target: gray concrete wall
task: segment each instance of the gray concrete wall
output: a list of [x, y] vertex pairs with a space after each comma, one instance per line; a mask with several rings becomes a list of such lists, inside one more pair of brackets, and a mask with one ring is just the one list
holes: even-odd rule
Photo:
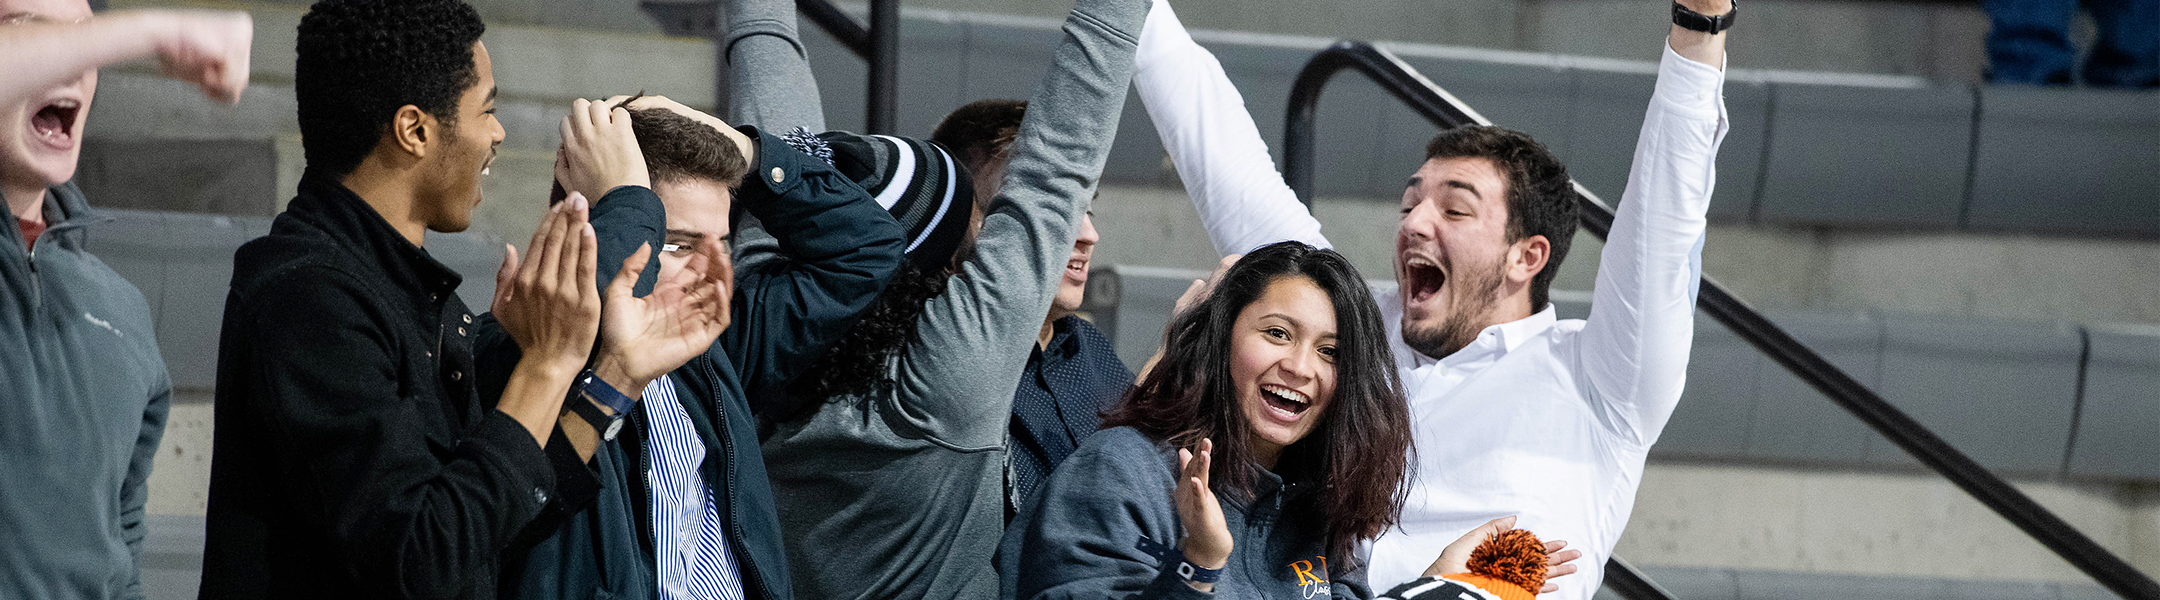
[[[1250, 0], [1237, 2], [1186, 1], [1174, 3], [1182, 20], [1191, 28], [1262, 32], [1333, 39], [1373, 39], [1646, 60], [1658, 57], [1656, 44], [1642, 42], [1665, 28], [1668, 0], [1455, 0], [1447, 2], [1392, 0], [1317, 3], [1298, 0]], [[1946, 81], [1977, 82], [1986, 63], [1982, 43], [1989, 24], [1976, 3], [1849, 0], [1751, 0], [1745, 4], [1731, 44], [1735, 63], [1768, 69], [1918, 75]], [[1060, 18], [1071, 4], [1054, 0], [905, 0], [904, 9], [973, 11], [1050, 18]]]

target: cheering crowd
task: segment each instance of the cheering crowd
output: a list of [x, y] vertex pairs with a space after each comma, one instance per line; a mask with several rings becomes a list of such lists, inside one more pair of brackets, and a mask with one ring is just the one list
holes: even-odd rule
[[[958, 107], [926, 139], [829, 131], [790, 0], [726, 0], [726, 119], [641, 93], [573, 103], [560, 125], [553, 193], [528, 243], [506, 247], [490, 307], [467, 307], [456, 293], [461, 277], [426, 252], [423, 233], [466, 230], [504, 131], [495, 117], [496, 84], [479, 14], [459, 0], [320, 0], [299, 23], [293, 86], [307, 167], [296, 195], [266, 234], [236, 251], [217, 358], [214, 449], [200, 598], [812, 599], [1203, 598], [1590, 599], [1629, 516], [1646, 457], [1682, 393], [1716, 150], [1728, 127], [1721, 91], [1732, 0], [1680, 0], [1586, 320], [1559, 320], [1546, 295], [1579, 221], [1566, 167], [1530, 136], [1493, 126], [1458, 127], [1435, 136], [1401, 196], [1392, 290], [1370, 289], [1283, 182], [1238, 91], [1163, 0], [1076, 0], [1049, 69], [1027, 100], [989, 99]], [[143, 296], [83, 247], [100, 218], [72, 181], [99, 66], [148, 56], [218, 100], [235, 101], [246, 86], [252, 24], [242, 12], [92, 11], [82, 0], [0, 0], [0, 192], [17, 224], [0, 235], [0, 385], [11, 391], [0, 452], [0, 598], [140, 598], [146, 485], [172, 395]], [[1159, 352], [1135, 375], [1078, 310], [1098, 233], [1089, 212], [1128, 89], [1137, 90], [1223, 261], [1179, 299]]]

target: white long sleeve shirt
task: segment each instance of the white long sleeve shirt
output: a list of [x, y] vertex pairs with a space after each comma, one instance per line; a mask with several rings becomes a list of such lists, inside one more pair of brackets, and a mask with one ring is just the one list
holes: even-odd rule
[[[1377, 293], [1410, 406], [1417, 468], [1401, 522], [1370, 545], [1369, 578], [1376, 590], [1418, 577], [1448, 543], [1491, 519], [1518, 514], [1518, 526], [1583, 551], [1579, 574], [1556, 579], [1558, 600], [1589, 600], [1602, 582], [1603, 567], [1628, 520], [1647, 454], [1681, 397], [1692, 337], [1693, 313], [1717, 148], [1728, 128], [1720, 69], [1683, 58], [1667, 47], [1636, 149], [1630, 177], [1603, 253], [1588, 320], [1558, 320], [1551, 306], [1523, 320], [1489, 326], [1467, 347], [1438, 361], [1418, 353], [1400, 341], [1401, 301], [1393, 290]], [[1282, 181], [1240, 96], [1211, 53], [1193, 42], [1166, 3], [1158, 0], [1141, 37], [1135, 85], [1217, 249], [1227, 255], [1288, 239], [1328, 247], [1317, 222]]]

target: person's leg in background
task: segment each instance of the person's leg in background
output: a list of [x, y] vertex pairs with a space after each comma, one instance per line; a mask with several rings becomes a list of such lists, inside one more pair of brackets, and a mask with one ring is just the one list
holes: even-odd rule
[[[2068, 25], [2078, 6], [2077, 0], [1983, 0], [1983, 7], [1990, 17], [1992, 25], [1986, 40], [1989, 63], [1987, 78], [1988, 82], [2045, 85], [2069, 85], [2075, 52], [2068, 38]], [[2150, 0], [2119, 0], [2133, 2]]]
[[2097, 40], [2083, 69], [2084, 83], [2094, 86], [2130, 88], [2152, 88], [2160, 85], [2160, 0], [2088, 0], [2088, 6], [2097, 24]]

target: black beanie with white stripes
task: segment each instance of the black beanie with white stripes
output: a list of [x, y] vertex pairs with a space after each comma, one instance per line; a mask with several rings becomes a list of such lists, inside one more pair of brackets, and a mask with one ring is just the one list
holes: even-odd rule
[[927, 140], [881, 135], [865, 135], [834, 131], [809, 136], [801, 129], [786, 136], [789, 143], [813, 156], [827, 159], [835, 168], [869, 193], [904, 228], [905, 253], [917, 266], [930, 271], [941, 270], [952, 263], [954, 254], [962, 247], [973, 211], [974, 193], [971, 179], [963, 164], [944, 148]]

